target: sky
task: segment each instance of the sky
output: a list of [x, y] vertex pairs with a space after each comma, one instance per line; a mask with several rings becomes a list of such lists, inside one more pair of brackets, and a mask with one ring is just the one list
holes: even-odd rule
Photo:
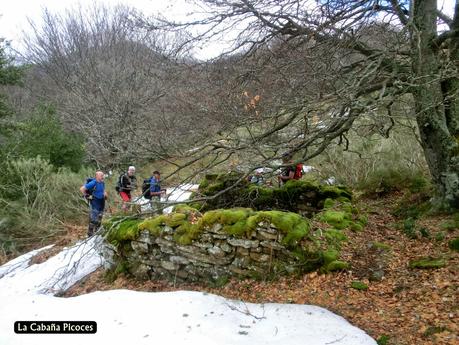
[[[96, 2], [104, 5], [115, 6], [120, 4], [132, 7], [139, 10], [146, 16], [155, 15], [159, 15], [179, 21], [184, 21], [189, 18], [194, 11], [200, 11], [198, 7], [191, 5], [189, 1], [185, 0], [166, 0], [162, 1], [154, 0], [13, 0], [6, 2], [5, 0], [0, 8], [0, 38], [4, 38], [10, 42], [11, 46], [15, 49], [21, 50], [21, 42], [24, 32], [30, 30], [29, 20], [40, 24], [42, 13], [45, 8], [49, 10], [53, 13], [62, 13], [69, 9], [75, 8], [80, 5], [84, 8], [93, 6]], [[203, 47], [197, 54], [199, 58], [211, 58], [216, 56], [221, 51], [222, 42]]]
[[[28, 18], [35, 22], [39, 22], [41, 17], [42, 12], [45, 7], [53, 12], [62, 12], [67, 9], [77, 6], [79, 2], [84, 7], [92, 5], [95, 1], [106, 5], [113, 5], [121, 4], [131, 6], [141, 11], [146, 15], [160, 14], [167, 18], [171, 18], [178, 21], [190, 18], [191, 13], [199, 9], [186, 0], [9, 0], [11, 1], [4, 0], [0, 9], [0, 36], [11, 42], [12, 47], [20, 50], [20, 42], [24, 32], [29, 28]], [[215, 57], [221, 51], [230, 44], [229, 41], [224, 42], [221, 37], [218, 42], [214, 42], [195, 51], [197, 57], [203, 59]], [[438, 0], [438, 8], [452, 16], [455, 0]]]

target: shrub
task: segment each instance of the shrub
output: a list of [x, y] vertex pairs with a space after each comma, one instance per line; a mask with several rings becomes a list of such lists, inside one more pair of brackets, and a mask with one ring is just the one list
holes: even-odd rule
[[86, 206], [79, 196], [78, 189], [84, 181], [85, 170], [79, 174], [72, 172], [68, 169], [61, 169], [55, 172], [53, 165], [40, 157], [35, 158], [26, 158], [4, 162], [1, 168], [3, 172], [0, 176], [0, 241], [1, 245], [0, 250], [7, 254], [15, 253], [27, 249], [31, 244], [35, 245], [39, 242], [44, 243], [59, 231], [62, 231], [62, 222], [70, 220], [83, 220]]

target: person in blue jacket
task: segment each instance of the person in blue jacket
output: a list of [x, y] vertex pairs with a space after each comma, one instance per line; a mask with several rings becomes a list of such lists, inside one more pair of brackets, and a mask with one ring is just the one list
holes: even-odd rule
[[161, 183], [160, 176], [160, 172], [156, 170], [157, 171], [154, 171], [151, 178], [150, 179], [150, 191], [152, 212], [155, 214], [162, 214], [162, 206], [160, 202], [161, 195], [165, 193], [165, 190], [162, 190], [160, 184]]
[[106, 190], [105, 192], [104, 173], [101, 171], [96, 171], [95, 178], [87, 180], [89, 181], [80, 188], [81, 193], [88, 199], [90, 207], [89, 221], [88, 232], [88, 237], [92, 236], [99, 227], [100, 227], [102, 219], [105, 206], [105, 201], [108, 196]]

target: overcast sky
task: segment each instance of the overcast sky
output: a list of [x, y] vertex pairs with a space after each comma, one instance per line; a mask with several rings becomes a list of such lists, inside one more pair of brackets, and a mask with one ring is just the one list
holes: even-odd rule
[[[183, 20], [188, 17], [191, 13], [197, 9], [189, 4], [186, 0], [3, 0], [0, 10], [0, 38], [5, 38], [10, 41], [14, 48], [19, 48], [19, 43], [21, 40], [22, 32], [29, 27], [27, 18], [39, 23], [42, 12], [45, 7], [54, 12], [60, 12], [66, 9], [74, 7], [80, 2], [84, 7], [92, 5], [95, 2], [110, 5], [122, 4], [131, 6], [141, 11], [146, 15], [155, 14], [160, 14], [167, 18], [173, 18], [176, 20]], [[214, 56], [224, 47], [224, 42], [219, 41], [219, 44], [215, 43], [208, 47], [201, 50], [198, 57], [203, 58], [209, 58]], [[455, 0], [438, 0], [438, 8], [443, 8], [444, 12], [452, 15]]]

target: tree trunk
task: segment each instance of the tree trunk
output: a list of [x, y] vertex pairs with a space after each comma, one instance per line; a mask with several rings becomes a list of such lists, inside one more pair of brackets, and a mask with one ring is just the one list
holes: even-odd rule
[[439, 57], [439, 50], [431, 45], [437, 34], [436, 19], [436, 0], [424, 0], [422, 1], [413, 1], [414, 27], [411, 33], [414, 78], [415, 86], [413, 90], [417, 123], [420, 131], [422, 145], [432, 178], [437, 191], [436, 200], [436, 207], [459, 209], [459, 139], [457, 131], [459, 112], [458, 99], [457, 95], [458, 85], [457, 77], [442, 82]]

